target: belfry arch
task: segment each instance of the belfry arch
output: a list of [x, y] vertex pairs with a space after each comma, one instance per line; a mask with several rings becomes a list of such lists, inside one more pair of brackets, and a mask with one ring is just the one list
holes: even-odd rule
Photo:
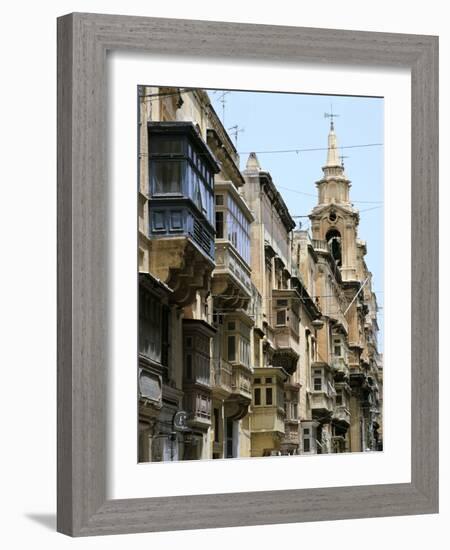
[[330, 249], [330, 251], [338, 267], [342, 267], [342, 241], [340, 232], [334, 228], [329, 230], [326, 234], [326, 240]]

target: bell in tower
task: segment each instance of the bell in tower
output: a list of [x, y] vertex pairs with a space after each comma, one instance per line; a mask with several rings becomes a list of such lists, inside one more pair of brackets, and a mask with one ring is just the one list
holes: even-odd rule
[[357, 228], [359, 221], [359, 211], [353, 207], [349, 195], [351, 184], [345, 173], [344, 166], [339, 154], [337, 139], [334, 126], [334, 118], [338, 115], [332, 114], [325, 114], [331, 118], [331, 122], [329, 131], [326, 164], [322, 167], [323, 177], [315, 183], [318, 190], [318, 203], [313, 209], [310, 215], [313, 239], [323, 241], [327, 246], [341, 272], [342, 277], [344, 281], [357, 281]]

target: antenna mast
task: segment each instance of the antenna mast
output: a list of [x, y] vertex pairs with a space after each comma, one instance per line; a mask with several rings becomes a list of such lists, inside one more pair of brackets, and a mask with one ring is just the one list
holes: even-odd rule
[[222, 124], [225, 125], [225, 113], [226, 101], [226, 96], [231, 92], [229, 91], [225, 91], [219, 96], [218, 100], [222, 105]]
[[245, 131], [245, 128], [241, 128], [237, 125], [235, 125], [229, 128], [228, 129], [228, 130], [235, 140], [235, 146], [237, 149], [238, 135], [238, 134]]

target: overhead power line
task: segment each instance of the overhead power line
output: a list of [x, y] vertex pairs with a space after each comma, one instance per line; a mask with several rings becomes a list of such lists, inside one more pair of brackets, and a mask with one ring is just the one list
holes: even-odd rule
[[[329, 147], [318, 147], [316, 148], [301, 148], [281, 150], [272, 150], [250, 151], [241, 151], [238, 153], [243, 155], [252, 153], [259, 154], [287, 153], [313, 152], [316, 151], [327, 151]], [[339, 146], [339, 149], [362, 148], [366, 147], [370, 147], [383, 146], [383, 143], [370, 143], [366, 144], [358, 144], [342, 146]]]
[[[303, 191], [301, 191], [277, 184], [276, 187], [280, 189], [282, 189], [299, 194], [312, 197], [317, 198], [317, 194], [308, 193]], [[352, 198], [351, 202], [353, 203], [357, 203], [378, 204], [383, 204], [383, 201], [373, 201], [357, 200], [353, 200]]]

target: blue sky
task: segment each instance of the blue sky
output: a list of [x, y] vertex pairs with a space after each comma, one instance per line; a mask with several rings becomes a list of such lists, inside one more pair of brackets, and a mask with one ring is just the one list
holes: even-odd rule
[[[245, 130], [238, 134], [237, 148], [241, 155], [241, 169], [245, 168], [248, 152], [255, 151], [263, 169], [269, 171], [293, 216], [307, 216], [317, 201], [316, 182], [322, 175], [321, 169], [326, 159], [326, 150], [282, 153], [264, 153], [264, 151], [295, 150], [313, 148], [326, 148], [330, 121], [323, 113], [332, 111], [339, 116], [335, 118], [335, 129], [339, 145], [343, 150], [346, 175], [351, 181], [350, 197], [360, 212], [359, 238], [367, 242], [366, 262], [373, 275], [373, 288], [376, 292], [379, 307], [383, 306], [384, 275], [383, 224], [384, 146], [353, 147], [349, 146], [383, 143], [384, 125], [384, 103], [382, 98], [232, 91], [225, 96], [225, 125], [227, 129], [237, 125]], [[223, 117], [221, 98], [222, 91], [208, 92], [221, 121]], [[383, 309], [379, 310], [379, 350], [383, 351]], [[301, 218], [303, 228], [309, 228], [309, 219]]]

